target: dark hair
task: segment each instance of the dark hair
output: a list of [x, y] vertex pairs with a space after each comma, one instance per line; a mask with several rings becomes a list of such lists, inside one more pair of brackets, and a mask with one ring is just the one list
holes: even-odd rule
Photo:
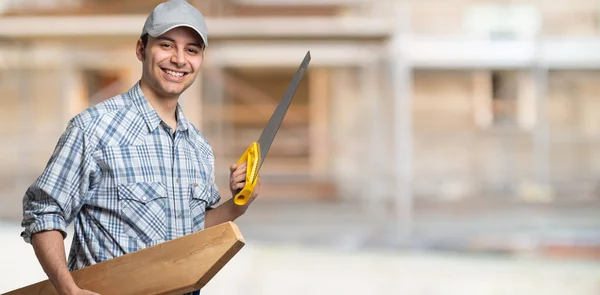
[[141, 38], [143, 46], [146, 47], [148, 42], [148, 33], [147, 33], [143, 35], [142, 34]]
[[143, 34], [140, 39], [141, 39], [143, 45], [142, 50], [143, 59], [145, 59], [145, 56], [146, 50], [145, 50], [147, 46], [148, 40], [148, 33], [144, 34]]

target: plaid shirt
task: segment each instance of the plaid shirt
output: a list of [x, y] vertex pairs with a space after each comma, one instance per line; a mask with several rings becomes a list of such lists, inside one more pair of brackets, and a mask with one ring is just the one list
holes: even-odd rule
[[214, 157], [210, 145], [200, 133], [184, 116], [181, 107], [177, 106], [178, 123], [176, 133], [163, 122], [144, 96], [138, 83], [127, 92], [116, 96], [86, 110], [72, 119], [59, 141], [45, 169], [39, 177], [28, 189], [23, 200], [22, 238], [30, 244], [32, 234], [46, 230], [58, 230], [66, 237], [66, 226], [74, 221], [75, 231], [67, 265], [71, 271], [183, 236], [203, 229], [206, 209], [221, 200], [214, 180]]

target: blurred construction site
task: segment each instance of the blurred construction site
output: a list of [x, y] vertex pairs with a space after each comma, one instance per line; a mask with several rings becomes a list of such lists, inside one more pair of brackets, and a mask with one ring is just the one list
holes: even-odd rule
[[[208, 294], [600, 294], [600, 31], [600, 1], [587, 0], [190, 0], [206, 16], [210, 42], [200, 76], [180, 99], [186, 115], [209, 140], [215, 153], [217, 178], [225, 200], [229, 198], [228, 168], [259, 135], [308, 49], [313, 59], [261, 171], [262, 193], [247, 214], [236, 221], [249, 245], [207, 287]], [[135, 56], [135, 45], [147, 15], [160, 0], [0, 0], [0, 125], [0, 242], [4, 245], [0, 254], [1, 293], [45, 278], [30, 247], [19, 238], [22, 196], [44, 167], [69, 119], [85, 109], [130, 88], [141, 76], [141, 64]]]

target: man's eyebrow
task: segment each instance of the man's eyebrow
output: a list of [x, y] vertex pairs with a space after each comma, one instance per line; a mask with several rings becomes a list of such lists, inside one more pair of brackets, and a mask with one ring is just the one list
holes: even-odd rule
[[[163, 36], [160, 36], [155, 39], [162, 40], [164, 40], [169, 41], [175, 43], [176, 43], [174, 39], [167, 37]], [[187, 44], [193, 46], [195, 46], [201, 48], [203, 47], [203, 43], [201, 43], [191, 42]]]
[[163, 36], [156, 37], [157, 40], [164, 40], [169, 41], [175, 43], [175, 40], [171, 38]]
[[203, 48], [203, 43], [202, 43], [190, 42], [192, 43], [188, 43], [188, 45], [195, 46], [201, 48]]

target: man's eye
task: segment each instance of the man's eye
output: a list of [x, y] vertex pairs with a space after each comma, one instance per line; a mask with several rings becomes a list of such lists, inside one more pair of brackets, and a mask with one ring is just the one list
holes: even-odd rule
[[189, 52], [192, 54], [196, 54], [199, 52], [197, 50], [193, 49], [188, 49], [188, 53]]
[[164, 48], [168, 48], [172, 46], [171, 45], [166, 43], [164, 43], [160, 45]]

